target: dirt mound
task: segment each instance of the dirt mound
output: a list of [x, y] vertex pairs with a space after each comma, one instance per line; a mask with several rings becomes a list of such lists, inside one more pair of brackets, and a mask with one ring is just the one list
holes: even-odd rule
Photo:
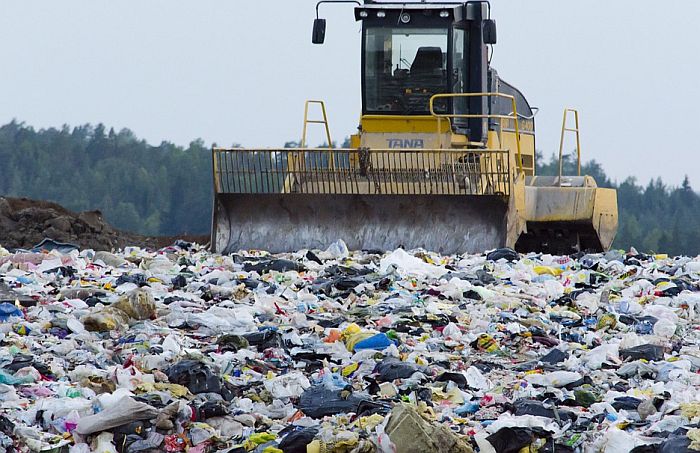
[[[56, 203], [20, 198], [0, 197], [0, 245], [10, 249], [21, 248], [30, 249], [46, 238], [77, 245], [83, 248], [91, 248], [97, 250], [109, 250], [132, 246], [159, 248], [173, 243], [179, 237], [149, 237], [125, 232], [115, 229], [105, 221], [100, 211], [73, 212]], [[180, 238], [193, 242], [203, 243], [208, 242], [207, 236], [188, 236]]]

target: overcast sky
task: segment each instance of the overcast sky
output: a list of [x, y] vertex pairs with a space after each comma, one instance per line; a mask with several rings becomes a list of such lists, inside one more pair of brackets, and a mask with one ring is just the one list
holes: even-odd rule
[[[340, 141], [356, 129], [360, 113], [359, 26], [354, 20], [351, 6], [325, 5], [321, 9], [328, 22], [326, 46], [313, 46], [310, 42], [315, 0], [240, 1], [236, 0], [0, 0], [0, 123], [15, 118], [37, 128], [101, 122], [116, 129], [127, 127], [153, 144], [166, 140], [185, 145], [199, 136], [209, 144], [274, 147], [299, 138], [305, 98], [326, 99], [334, 138]], [[493, 0], [493, 17], [497, 20], [499, 40], [492, 63], [503, 78], [521, 89], [533, 106], [539, 107], [537, 146], [547, 156], [558, 150], [562, 109], [567, 106], [580, 108], [584, 159], [601, 161], [608, 174], [619, 181], [634, 175], [643, 184], [656, 175], [677, 186], [688, 173], [695, 188], [700, 188], [700, 89], [697, 75], [700, 68], [699, 1], [605, 0], [570, 1], [554, 0]], [[311, 143], [321, 142], [321, 134], [314, 134]]]

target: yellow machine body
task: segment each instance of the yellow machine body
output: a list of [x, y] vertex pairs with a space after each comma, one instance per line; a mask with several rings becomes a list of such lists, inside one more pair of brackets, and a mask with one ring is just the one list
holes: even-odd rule
[[[534, 111], [519, 91], [502, 80], [487, 62], [487, 43], [496, 42], [486, 1], [460, 4], [407, 4], [368, 3], [356, 9], [356, 18], [363, 21], [363, 109], [357, 134], [350, 137], [350, 148], [307, 148], [306, 135], [309, 124], [323, 124], [328, 145], [332, 143], [325, 105], [322, 101], [306, 101], [301, 147], [288, 149], [212, 149], [214, 198], [211, 244], [213, 251], [227, 253], [243, 249], [263, 249], [276, 252], [324, 248], [340, 238], [352, 249], [423, 248], [443, 253], [472, 253], [505, 246], [522, 251], [569, 253], [578, 250], [609, 250], [617, 230], [617, 198], [614, 190], [597, 187], [593, 178], [580, 175], [579, 112], [567, 108], [563, 119], [560, 158], [561, 162], [565, 132], [575, 132], [579, 167], [576, 176], [559, 176], [536, 176]], [[323, 118], [312, 121], [308, 116], [312, 105], [319, 106]], [[566, 126], [569, 113], [575, 114], [575, 127]], [[409, 65], [404, 55], [415, 52], [414, 62]], [[466, 80], [459, 71], [474, 75]], [[314, 30], [314, 40], [324, 34]], [[441, 84], [455, 86], [454, 92]]]
[[544, 251], [563, 253], [575, 250], [608, 250], [617, 231], [617, 201], [615, 190], [598, 188], [591, 176], [551, 177], [534, 176], [534, 134], [520, 133], [520, 159], [515, 132], [488, 133], [488, 143], [482, 148], [470, 148], [468, 137], [452, 133], [449, 122], [432, 117], [397, 118], [362, 117], [362, 133], [351, 137], [351, 149], [213, 149], [215, 199], [212, 246], [218, 252], [232, 252], [246, 247], [278, 251], [325, 247], [336, 239], [344, 239], [351, 248], [387, 250], [394, 247], [423, 248], [448, 253], [475, 252], [502, 246], [512, 247], [522, 251]]

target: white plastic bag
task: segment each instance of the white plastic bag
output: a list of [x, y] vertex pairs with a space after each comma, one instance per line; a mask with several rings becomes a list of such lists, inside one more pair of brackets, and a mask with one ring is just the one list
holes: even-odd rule
[[558, 388], [566, 386], [583, 378], [581, 374], [575, 372], [565, 371], [556, 371], [548, 374], [533, 374], [525, 376], [525, 378], [530, 384], [545, 387], [556, 387]]
[[420, 259], [408, 253], [402, 249], [398, 249], [380, 260], [380, 269], [382, 273], [387, 273], [392, 266], [396, 267], [400, 274], [408, 276], [428, 277], [437, 278], [447, 273], [447, 269], [441, 266], [437, 266], [427, 263]]
[[109, 432], [103, 432], [97, 436], [96, 441], [96, 445], [92, 452], [96, 453], [118, 453], [114, 444], [113, 443], [113, 434]]

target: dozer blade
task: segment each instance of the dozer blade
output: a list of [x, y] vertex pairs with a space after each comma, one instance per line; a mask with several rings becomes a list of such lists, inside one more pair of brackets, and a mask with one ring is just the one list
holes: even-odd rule
[[213, 251], [227, 254], [243, 249], [256, 249], [267, 250], [274, 253], [304, 249], [324, 249], [337, 239], [343, 239], [351, 250], [391, 250], [401, 247], [408, 249], [421, 248], [446, 254], [463, 253], [475, 253], [505, 245], [507, 205], [501, 197], [480, 196], [414, 195], [409, 197], [400, 195], [260, 194], [217, 194], [214, 212]]
[[487, 249], [513, 244], [518, 232], [516, 223], [509, 222], [515, 212], [508, 153], [502, 150], [421, 150], [417, 151], [353, 149], [311, 150], [235, 150], [213, 149], [213, 160], [215, 196], [212, 233], [212, 248], [215, 252], [228, 253], [244, 249], [259, 249], [277, 252], [325, 248], [338, 239], [343, 239], [351, 249], [370, 249], [389, 250], [402, 246], [408, 249], [421, 248], [444, 253], [482, 252]]

